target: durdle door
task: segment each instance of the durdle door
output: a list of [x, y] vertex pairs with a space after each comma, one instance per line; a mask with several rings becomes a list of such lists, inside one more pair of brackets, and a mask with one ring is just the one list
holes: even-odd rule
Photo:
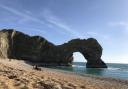
[[107, 65], [103, 62], [101, 58], [102, 54], [102, 48], [101, 46], [96, 39], [92, 38], [86, 39], [74, 39], [68, 42], [61, 45], [55, 45], [44, 38], [39, 36], [30, 36], [21, 32], [13, 30], [14, 29], [4, 29], [0, 31], [0, 57], [3, 58], [8, 58], [20, 60], [25, 60], [33, 62], [39, 62], [46, 65], [63, 65], [67, 66], [72, 65], [73, 59], [73, 52], [79, 52], [84, 56], [87, 61], [86, 67], [89, 68], [107, 68]]
[[75, 52], [79, 52], [84, 56], [87, 61], [86, 67], [89, 68], [107, 68], [107, 65], [101, 60], [102, 52], [102, 48], [99, 43], [98, 43], [96, 39], [92, 38], [88, 38], [90, 39], [85, 40], [87, 39], [80, 40], [82, 39], [74, 39], [70, 41], [69, 42], [59, 46], [60, 48], [61, 49], [65, 51], [64, 53], [68, 55], [70, 55], [71, 58], [72, 56], [74, 51]]

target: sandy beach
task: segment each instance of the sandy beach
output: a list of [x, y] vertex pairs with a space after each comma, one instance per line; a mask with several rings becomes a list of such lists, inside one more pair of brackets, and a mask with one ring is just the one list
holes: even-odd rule
[[88, 76], [81, 76], [71, 73], [65, 73], [46, 68], [42, 68], [41, 71], [35, 70], [31, 66], [27, 64], [23, 61], [19, 61], [15, 60], [10, 61], [7, 59], [1, 59], [0, 62], [0, 89], [128, 89], [128, 81], [124, 80], [113, 79], [111, 78], [96, 77], [87, 75]]

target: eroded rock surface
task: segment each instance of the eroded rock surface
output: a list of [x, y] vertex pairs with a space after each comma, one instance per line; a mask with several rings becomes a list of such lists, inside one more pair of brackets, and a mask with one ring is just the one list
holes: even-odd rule
[[34, 62], [39, 62], [43, 64], [50, 65], [71, 65], [73, 60], [73, 52], [80, 52], [84, 56], [87, 61], [86, 67], [89, 68], [107, 68], [106, 64], [101, 60], [102, 52], [102, 48], [99, 43], [98, 43], [96, 39], [92, 38], [86, 39], [74, 39], [68, 42], [61, 45], [55, 45], [52, 43], [51, 43], [44, 38], [39, 36], [30, 36], [18, 31], [16, 31], [12, 29], [4, 29], [0, 31], [0, 57], [4, 58], [17, 59], [21, 60], [20, 59], [29, 61]]

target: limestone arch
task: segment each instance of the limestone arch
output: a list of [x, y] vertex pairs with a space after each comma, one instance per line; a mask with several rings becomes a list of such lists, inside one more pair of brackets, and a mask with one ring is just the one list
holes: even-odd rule
[[[73, 56], [74, 51], [75, 52], [80, 52], [84, 57], [86, 61], [87, 59], [86, 67], [89, 68], [107, 68], [107, 65], [103, 62], [101, 58], [102, 54], [102, 48], [101, 46], [96, 39], [92, 38], [88, 38], [90, 39], [74, 39], [70, 41], [69, 42], [62, 45], [60, 46], [65, 50], [65, 54], [66, 52], [68, 56], [69, 55], [70, 57], [67, 58], [71, 58], [71, 56]], [[69, 63], [71, 60], [74, 61], [72, 60], [74, 59], [69, 59]]]

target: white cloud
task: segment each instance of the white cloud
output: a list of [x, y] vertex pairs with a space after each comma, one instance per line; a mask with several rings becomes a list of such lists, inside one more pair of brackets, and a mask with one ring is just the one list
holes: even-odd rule
[[87, 35], [93, 36], [97, 36], [99, 34], [95, 32], [87, 32]]
[[[19, 11], [16, 9], [9, 6], [4, 5], [0, 4], [0, 8], [2, 8], [7, 11], [14, 14], [23, 17], [17, 22], [22, 23], [24, 23], [28, 21], [33, 21], [43, 25], [47, 25], [49, 27], [54, 29], [52, 30], [58, 30], [59, 33], [68, 33], [72, 35], [70, 36], [82, 38], [87, 38], [88, 36], [91, 37], [89, 36], [93, 37], [97, 37], [100, 35], [97, 33], [92, 31], [91, 33], [91, 31], [86, 33], [87, 34], [81, 33], [79, 32], [74, 29], [72, 29], [69, 25], [65, 24], [62, 20], [61, 22], [61, 19], [53, 14], [52, 11], [48, 10], [50, 9], [45, 8], [43, 11], [43, 16], [45, 20], [42, 20], [38, 18], [32, 16], [30, 11], [26, 11], [26, 13], [24, 13], [20, 11]], [[61, 29], [55, 29], [55, 27], [59, 28]], [[40, 33], [41, 31], [40, 29], [36, 29], [39, 30]]]
[[60, 19], [54, 15], [53, 15], [51, 11], [47, 9], [44, 9], [43, 14], [43, 15], [45, 19], [48, 23], [47, 23], [44, 21], [38, 18], [31, 16], [30, 12], [28, 10], [27, 13], [22, 13], [24, 12], [18, 11], [18, 10], [8, 6], [0, 4], [0, 8], [2, 8], [7, 11], [14, 14], [23, 17], [17, 22], [22, 23], [29, 21], [33, 21], [39, 23], [43, 25], [46, 25], [50, 27], [50, 28], [54, 26], [61, 28], [61, 30], [69, 33], [73, 35], [72, 36], [78, 37], [82, 37], [81, 34], [76, 31], [71, 29], [68, 25], [65, 24], [58, 20]]
[[123, 21], [118, 21], [120, 22], [110, 22], [109, 25], [114, 26], [121, 26], [119, 25], [124, 26], [128, 25], [128, 23]]
[[60, 19], [53, 14], [50, 10], [45, 8], [43, 12], [43, 15], [46, 20], [47, 21], [52, 25], [56, 27], [59, 27], [61, 30], [62, 31], [68, 32], [69, 33], [73, 36], [81, 38], [83, 38], [83, 37], [80, 33], [75, 30], [72, 29], [72, 28], [65, 24], [61, 21], [60, 20]]
[[[18, 10], [8, 6], [0, 4], [0, 8], [1, 8], [11, 13], [22, 17], [23, 18], [19, 19], [18, 23], [23, 23], [27, 21], [33, 21], [39, 23], [43, 25], [45, 24], [44, 21], [41, 20], [30, 15], [28, 15], [31, 13], [27, 11], [27, 13], [22, 13], [24, 12], [18, 11]], [[43, 30], [35, 29], [36, 30], [40, 32], [45, 32]], [[29, 14], [27, 14], [28, 12]]]
[[39, 23], [44, 25], [44, 21], [41, 20], [37, 18], [31, 16], [27, 14], [21, 12], [11, 7], [9, 7], [5, 5], [0, 4], [0, 7], [12, 13], [25, 18]]
[[108, 40], [109, 38], [109, 36], [107, 35], [98, 33], [94, 31], [91, 31], [86, 33], [87, 35], [87, 36], [91, 37], [102, 38], [104, 40]]
[[121, 27], [125, 30], [128, 31], [128, 22], [124, 21], [121, 21], [117, 22], [111, 22], [110, 21], [109, 26], [114, 27]]

